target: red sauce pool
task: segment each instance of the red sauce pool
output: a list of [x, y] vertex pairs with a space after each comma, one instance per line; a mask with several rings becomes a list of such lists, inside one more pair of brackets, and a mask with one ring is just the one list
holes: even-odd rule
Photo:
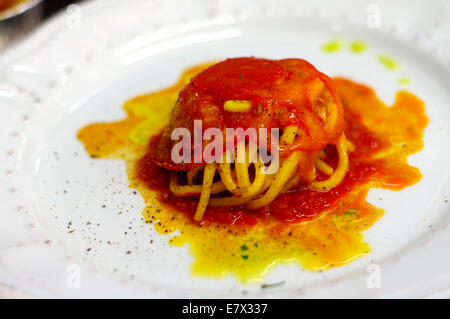
[[[349, 153], [349, 170], [343, 182], [338, 186], [326, 192], [320, 192], [301, 186], [277, 197], [270, 206], [256, 211], [247, 209], [243, 206], [239, 207], [208, 207], [205, 213], [203, 222], [213, 222], [221, 224], [252, 225], [265, 218], [274, 218], [282, 222], [297, 223], [316, 217], [321, 213], [337, 205], [341, 198], [359, 186], [368, 184], [389, 189], [400, 189], [415, 183], [419, 180], [421, 176], [417, 169], [406, 164], [406, 156], [412, 151], [407, 142], [416, 143], [428, 121], [423, 112], [423, 103], [411, 94], [406, 92], [400, 92], [393, 107], [388, 107], [378, 100], [372, 89], [344, 79], [335, 79], [335, 87], [344, 107], [345, 121], [345, 132], [347, 139], [355, 145], [355, 151]], [[160, 199], [168, 205], [192, 218], [198, 203], [198, 197], [175, 197], [169, 190], [169, 171], [158, 167], [152, 162], [152, 150], [156, 149], [158, 138], [154, 138], [149, 147], [149, 152], [137, 163], [137, 177], [143, 181], [149, 188], [160, 191]], [[404, 150], [400, 149], [392, 158], [386, 157], [376, 158], [376, 155], [392, 147], [392, 140], [397, 140], [403, 138]], [[375, 122], [381, 119], [399, 128], [391, 136], [384, 125], [369, 127], [364, 123]], [[333, 147], [327, 147], [325, 151], [327, 155], [326, 162], [335, 168], [337, 161], [337, 153]], [[397, 116], [396, 111], [401, 112], [405, 116]]]

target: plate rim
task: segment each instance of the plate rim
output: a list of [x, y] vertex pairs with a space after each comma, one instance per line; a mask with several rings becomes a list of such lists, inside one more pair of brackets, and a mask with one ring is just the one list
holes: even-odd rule
[[[36, 46], [40, 46], [44, 44], [46, 40], [57, 33], [61, 32], [60, 26], [65, 23], [65, 17], [63, 12], [54, 17], [28, 38], [6, 51], [0, 60], [0, 74], [3, 74], [2, 70], [5, 69], [15, 61], [20, 61], [28, 53], [36, 48]], [[103, 6], [106, 6], [107, 2], [111, 3], [107, 0], [101, 0], [99, 1], [89, 1], [80, 5], [83, 10], [91, 10], [91, 14]], [[120, 1], [114, 0], [115, 5], [119, 5]], [[240, 17], [236, 20], [239, 21]], [[37, 295], [34, 292], [33, 295]], [[33, 42], [36, 43], [32, 45]]]

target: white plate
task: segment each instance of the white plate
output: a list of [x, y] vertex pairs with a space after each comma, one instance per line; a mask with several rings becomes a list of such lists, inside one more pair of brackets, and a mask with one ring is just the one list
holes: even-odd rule
[[[435, 1], [433, 6], [420, 1], [377, 1], [377, 5], [356, 1], [259, 1], [256, 6], [253, 1], [137, 1], [102, 0], [72, 7], [45, 25], [25, 41], [0, 57], [0, 282], [35, 297], [399, 297], [450, 296], [450, 257], [447, 252], [450, 240], [449, 175], [450, 72], [449, 7], [447, 1]], [[279, 265], [265, 279], [266, 283], [285, 281], [284, 285], [264, 290], [259, 284], [241, 285], [230, 277], [222, 280], [190, 277], [189, 269], [192, 258], [185, 247], [177, 248], [167, 245], [167, 237], [158, 235], [140, 219], [144, 201], [129, 188], [123, 163], [119, 161], [91, 160], [75, 137], [78, 129], [91, 122], [116, 120], [124, 116], [121, 106], [124, 101], [139, 94], [163, 88], [173, 83], [183, 69], [197, 63], [227, 57], [252, 55], [272, 58], [297, 57], [308, 59], [324, 73], [349, 77], [372, 86], [386, 103], [390, 103], [399, 89], [398, 78], [411, 78], [409, 89], [425, 101], [430, 122], [425, 131], [423, 151], [409, 158], [409, 163], [419, 167], [424, 176], [419, 183], [400, 192], [372, 190], [367, 200], [387, 210], [385, 216], [364, 234], [374, 253], [347, 265], [320, 273], [307, 272], [296, 266]], [[376, 60], [379, 52], [395, 58], [403, 65], [399, 70], [389, 71]], [[346, 46], [335, 54], [325, 54], [320, 47], [331, 39], [340, 39]], [[357, 56], [346, 47], [355, 38], [369, 43], [369, 51]], [[374, 271], [381, 276], [381, 288], [371, 288], [367, 283]], [[373, 28], [379, 20], [381, 28]]]

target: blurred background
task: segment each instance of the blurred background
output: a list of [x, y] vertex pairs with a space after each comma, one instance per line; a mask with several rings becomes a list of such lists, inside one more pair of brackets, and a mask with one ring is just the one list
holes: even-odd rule
[[12, 45], [34, 30], [38, 25], [48, 19], [56, 13], [67, 8], [67, 6], [71, 4], [84, 2], [86, 0], [0, 0], [0, 52]]
[[44, 20], [45, 19], [51, 16], [61, 10], [63, 10], [69, 5], [75, 3], [81, 3], [85, 1], [86, 0], [44, 0], [43, 11], [42, 15]]

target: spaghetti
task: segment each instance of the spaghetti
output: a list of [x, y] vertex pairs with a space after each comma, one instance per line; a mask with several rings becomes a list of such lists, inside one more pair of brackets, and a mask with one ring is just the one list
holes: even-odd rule
[[[210, 67], [193, 78], [181, 92], [172, 114], [169, 124], [164, 131], [154, 156], [155, 164], [172, 171], [169, 188], [174, 195], [182, 197], [192, 196], [199, 197], [199, 203], [194, 216], [195, 221], [201, 221], [208, 205], [213, 206], [238, 206], [245, 205], [246, 209], [256, 210], [271, 204], [277, 196], [301, 184], [316, 191], [327, 191], [336, 186], [343, 180], [348, 169], [347, 142], [343, 129], [343, 113], [341, 104], [335, 93], [332, 81], [304, 60], [290, 59], [276, 61], [251, 58], [238, 58], [227, 60]], [[255, 142], [249, 139], [236, 141], [233, 149], [223, 149], [223, 163], [174, 163], [169, 157], [174, 142], [169, 138], [174, 128], [183, 127], [193, 131], [193, 120], [202, 120], [203, 128], [216, 127], [225, 132], [225, 128], [281, 128], [283, 132], [278, 145], [279, 158], [274, 157], [270, 163], [264, 163], [260, 153], [261, 149], [249, 147]], [[336, 168], [325, 162], [325, 148], [329, 145], [335, 146], [339, 155], [339, 160]], [[272, 165], [274, 161], [279, 161], [279, 171], [270, 175], [265, 172], [268, 164]], [[238, 154], [244, 154], [245, 161], [238, 161]]]
[[[268, 205], [280, 194], [298, 185], [302, 181], [298, 166], [304, 153], [300, 151], [295, 151], [286, 159], [282, 161], [279, 171], [275, 175], [264, 174], [265, 165], [259, 156], [257, 162], [253, 164], [254, 178], [250, 181], [251, 163], [236, 163], [233, 170], [228, 155], [224, 156], [224, 163], [219, 164], [218, 169], [220, 180], [213, 183], [217, 165], [214, 163], [192, 169], [186, 173], [189, 184], [179, 186], [176, 172], [171, 174], [170, 185], [171, 192], [177, 196], [200, 196], [200, 201], [194, 217], [197, 222], [201, 220], [208, 204], [212, 206], [236, 206], [245, 205], [250, 209], [257, 209]], [[325, 180], [310, 182], [307, 187], [320, 191], [327, 191], [336, 186], [343, 180], [348, 169], [347, 142], [344, 134], [339, 139], [336, 147], [339, 155], [339, 162], [336, 170], [319, 158], [316, 159], [315, 166], [311, 173], [315, 176], [315, 168], [329, 177]], [[193, 177], [199, 175], [203, 170], [203, 181], [201, 185], [193, 184]], [[219, 193], [228, 192], [233, 196], [225, 197], [210, 197]], [[287, 136], [286, 132], [281, 136], [282, 141]]]

